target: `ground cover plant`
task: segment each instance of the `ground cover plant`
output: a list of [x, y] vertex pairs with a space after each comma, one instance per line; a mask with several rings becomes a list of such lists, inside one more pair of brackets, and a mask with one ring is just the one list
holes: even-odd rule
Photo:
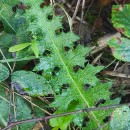
[[[26, 129], [30, 130], [33, 129], [35, 130], [40, 128], [50, 130], [74, 130], [80, 129], [87, 130], [92, 130], [101, 129], [99, 130], [129, 129], [129, 116], [123, 117], [123, 115], [129, 115], [129, 104], [120, 104], [128, 102], [123, 101], [123, 96], [129, 95], [129, 90], [125, 90], [125, 86], [121, 85], [120, 89], [118, 85], [118, 89], [113, 92], [115, 79], [114, 80], [106, 75], [110, 76], [107, 70], [113, 63], [116, 63], [115, 59], [112, 62], [113, 57], [110, 52], [110, 62], [103, 64], [101, 57], [107, 59], [105, 54], [99, 53], [104, 48], [109, 45], [115, 58], [123, 61], [129, 61], [129, 27], [128, 29], [129, 21], [126, 21], [126, 15], [129, 19], [129, 14], [125, 14], [129, 11], [129, 4], [124, 5], [124, 3], [112, 6], [112, 22], [114, 27], [120, 32], [127, 36], [128, 38], [124, 38], [119, 35], [115, 37], [115, 35], [111, 37], [107, 40], [103, 37], [103, 47], [102, 49], [101, 44], [97, 46], [93, 45], [95, 43], [88, 43], [86, 44], [82, 41], [85, 41], [81, 32], [84, 27], [80, 26], [86, 21], [81, 16], [81, 22], [79, 26], [79, 31], [78, 35], [74, 29], [74, 21], [76, 17], [76, 8], [72, 20], [71, 18], [62, 5], [62, 3], [58, 4], [53, 1], [33, 0], [1, 0], [0, 13], [1, 30], [0, 39], [0, 52], [1, 54], [0, 67], [0, 127], [4, 130], [10, 128], [20, 130]], [[88, 21], [95, 26], [91, 28], [91, 35], [96, 34], [99, 38], [98, 33], [96, 29], [100, 26], [95, 23], [100, 21], [91, 15], [92, 12], [88, 10], [87, 13], [89, 17]], [[56, 9], [61, 9], [65, 16], [58, 14]], [[124, 73], [124, 78], [129, 78], [129, 72], [125, 75]], [[67, 30], [64, 24], [69, 23]], [[78, 7], [80, 2], [78, 0], [76, 7]], [[118, 64], [114, 64], [114, 68], [118, 66]], [[97, 40], [95, 35], [93, 41]], [[86, 39], [90, 39], [89, 34]], [[111, 52], [108, 47], [107, 51]], [[106, 2], [103, 6], [107, 6]], [[101, 31], [99, 35], [103, 35]], [[98, 43], [102, 43], [100, 39]], [[92, 57], [96, 57], [94, 61]], [[118, 122], [122, 122], [121, 126]], [[84, 15], [82, 10], [81, 14]], [[95, 22], [91, 21], [95, 19]]]

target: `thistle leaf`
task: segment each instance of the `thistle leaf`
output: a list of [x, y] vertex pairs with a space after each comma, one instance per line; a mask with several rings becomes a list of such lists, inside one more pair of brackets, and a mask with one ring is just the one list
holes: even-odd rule
[[[90, 53], [90, 48], [87, 48], [79, 44], [79, 45], [75, 46], [75, 42], [80, 38], [75, 35], [72, 31], [65, 33], [62, 28], [62, 18], [54, 15], [52, 6], [48, 6], [40, 9], [41, 0], [23, 0], [30, 8], [26, 11], [25, 15], [25, 19], [30, 23], [28, 29], [28, 30], [36, 39], [38, 41], [37, 44], [41, 43], [45, 51], [44, 52], [40, 59], [40, 63], [33, 69], [38, 71], [43, 70], [43, 75], [46, 79], [51, 87], [56, 96], [55, 95], [55, 100], [50, 106], [57, 109], [55, 113], [59, 114], [64, 112], [68, 112], [72, 110], [75, 110], [93, 107], [95, 106], [95, 102], [97, 102], [101, 99], [106, 100], [106, 103], [109, 104], [115, 103], [114, 101], [110, 101], [109, 96], [110, 98], [110, 92], [108, 91], [112, 84], [106, 83], [108, 84], [99, 83], [99, 79], [95, 75], [100, 72], [104, 67], [100, 66], [95, 67], [89, 64], [85, 65], [86, 61], [87, 63], [86, 56]], [[67, 129], [69, 123], [73, 122], [75, 117], [75, 122], [81, 117], [80, 125], [83, 120], [84, 114], [80, 116], [74, 116], [74, 115], [63, 117], [58, 118], [50, 120], [51, 125], [56, 129], [61, 128], [59, 129], [63, 130]], [[96, 129], [99, 125], [103, 124], [103, 120], [106, 116], [110, 115], [110, 111], [108, 112], [102, 112], [98, 113], [94, 112], [90, 112], [90, 120], [88, 124], [87, 123], [87, 128]], [[84, 87], [87, 83], [90, 87], [86, 91]], [[49, 77], [45, 76], [49, 73]], [[100, 113], [102, 113], [103, 116], [100, 116]], [[65, 89], [64, 86], [68, 86]]]

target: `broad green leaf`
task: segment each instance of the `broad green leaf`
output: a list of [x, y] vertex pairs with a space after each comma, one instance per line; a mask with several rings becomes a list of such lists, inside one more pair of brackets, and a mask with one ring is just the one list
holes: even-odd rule
[[9, 52], [16, 52], [22, 50], [27, 47], [31, 45], [31, 43], [24, 43], [20, 44], [13, 46], [9, 48]]
[[[105, 99], [107, 104], [114, 104], [115, 102], [109, 100], [110, 94], [109, 90], [112, 84], [100, 84], [98, 79], [95, 75], [100, 72], [104, 68], [101, 66], [97, 66], [95, 67], [90, 64], [86, 65], [86, 56], [90, 53], [90, 48], [87, 48], [79, 44], [79, 45], [75, 46], [75, 42], [80, 38], [71, 31], [66, 33], [59, 30], [63, 30], [62, 23], [62, 18], [54, 15], [52, 6], [48, 6], [41, 9], [39, 6], [42, 0], [24, 0], [22, 1], [30, 7], [26, 12], [25, 15], [26, 20], [30, 22], [28, 29], [29, 33], [30, 31], [34, 38], [35, 36], [37, 41], [43, 44], [45, 50], [41, 58], [40, 63], [33, 69], [38, 71], [43, 70], [42, 74], [46, 79], [52, 88], [53, 92], [55, 92], [55, 101], [50, 106], [57, 109], [55, 113], [58, 114], [71, 111], [70, 105], [73, 101], [73, 110], [83, 109], [87, 107], [89, 108], [95, 106], [95, 102], [97, 102], [101, 99]], [[100, 111], [100, 113], [90, 112], [90, 120], [86, 128], [91, 129], [96, 129], [99, 125], [103, 125], [103, 119], [110, 114], [111, 111], [104, 113]], [[74, 115], [68, 116], [50, 120], [52, 126], [56, 129], [60, 128], [62, 130], [66, 129], [69, 123], [73, 122]], [[85, 84], [89, 85], [89, 89], [85, 90]], [[75, 116], [75, 120], [79, 120], [79, 116]], [[46, 78], [46, 74], [50, 73], [49, 74], [49, 78]], [[83, 120], [84, 116], [83, 114], [81, 121]], [[68, 86], [65, 89], [64, 86]], [[82, 123], [78, 123], [77, 126]]]
[[123, 106], [120, 108], [118, 108], [115, 110], [114, 111], [111, 118], [110, 125], [110, 130], [130, 130], [130, 108], [127, 106]]
[[[73, 118], [73, 113], [72, 115], [60, 117], [51, 119], [50, 121], [50, 125], [55, 128], [52, 129], [56, 130], [54, 129], [58, 130], [59, 128], [62, 130], [66, 130], [68, 126], [68, 125], [71, 121]], [[77, 107], [76, 102], [71, 102], [71, 104], [69, 106], [69, 111], [74, 111], [76, 108]], [[55, 114], [59, 114], [57, 110], [55, 113]], [[65, 114], [66, 111], [67, 113], [67, 111], [63, 109]], [[59, 126], [60, 123], [60, 127]]]
[[[122, 33], [128, 37], [130, 37], [130, 25], [129, 21], [130, 15], [129, 9], [130, 11], [130, 5], [128, 4], [126, 4], [122, 6], [120, 5], [114, 5], [112, 9], [112, 21], [114, 26], [118, 31]], [[129, 62], [130, 60], [130, 40], [126, 38], [120, 37], [119, 38], [113, 39], [110, 40], [108, 44], [112, 50], [112, 52], [115, 58], [120, 60]]]
[[16, 19], [14, 17], [15, 12], [11, 9], [15, 8], [13, 7], [20, 3], [20, 0], [1, 0], [0, 3], [0, 19], [2, 22], [4, 26], [4, 30], [9, 33], [14, 33], [12, 34], [16, 33], [16, 29], [19, 28], [15, 26], [18, 25], [16, 23]]
[[[15, 107], [14, 104], [11, 104], [11, 113], [14, 114], [14, 106], [15, 108], [16, 120], [18, 121], [27, 119], [31, 119], [32, 118], [31, 109], [25, 100], [23, 100], [23, 98], [16, 95], [15, 96]], [[9, 99], [9, 95], [8, 91], [4, 91], [6, 90], [0, 85], [0, 127], [6, 127], [4, 126], [8, 120], [9, 108], [9, 103], [10, 103], [8, 99]], [[34, 122], [32, 123], [26, 123], [19, 125], [19, 130], [25, 130], [32, 129], [32, 127], [33, 127], [35, 123]], [[11, 120], [12, 122], [15, 121], [14, 116], [11, 116]], [[16, 127], [13, 127], [13, 130], [17, 130]]]
[[[7, 59], [12, 57], [11, 53], [7, 53], [9, 48], [13, 45], [13, 41], [15, 41], [16, 40], [15, 35], [9, 34], [8, 34], [4, 32], [4, 34], [3, 32], [0, 36], [0, 47], [2, 50], [2, 51], [4, 54], [6, 58]], [[1, 60], [3, 58], [1, 54], [0, 57]]]
[[112, 22], [114, 26], [118, 31], [122, 33], [128, 37], [130, 37], [130, 21], [129, 23], [130, 19], [130, 10], [129, 12], [130, 8], [130, 4], [124, 4], [123, 6], [119, 5], [113, 5], [112, 10]]
[[126, 38], [120, 37], [119, 38], [113, 39], [110, 40], [108, 44], [112, 50], [112, 52], [115, 58], [119, 60], [130, 62], [130, 40]]
[[1, 125], [5, 127], [7, 126], [7, 123], [1, 114], [0, 112], [0, 127]]
[[[5, 30], [3, 32], [1, 36], [0, 34], [0, 48], [1, 46], [3, 53], [4, 51], [5, 56], [7, 59], [11, 57], [12, 57], [11, 53], [7, 53], [9, 48], [14, 45], [16, 45], [20, 43], [26, 43], [30, 42], [30, 39], [26, 31], [27, 30], [28, 22], [22, 17], [24, 10], [20, 9], [18, 9], [18, 5], [22, 4], [20, 0], [0, 0], [0, 20], [2, 23], [4, 27], [5, 28], [1, 28]], [[1, 59], [1, 55], [0, 57]], [[14, 57], [14, 54], [13, 55]]]
[[7, 67], [0, 63], [0, 82], [4, 81], [5, 80], [9, 77], [9, 71]]
[[[17, 117], [16, 118], [18, 121], [23, 120], [30, 119], [34, 116], [30, 113], [32, 112], [31, 109], [25, 100], [22, 99], [24, 98], [16, 96], [16, 100], [15, 103], [17, 107], [16, 109], [16, 113]], [[33, 123], [26, 123], [19, 125], [20, 130], [27, 130], [32, 129], [35, 123], [36, 122], [31, 122]]]
[[8, 96], [6, 96], [4, 90], [0, 84], [0, 114], [1, 116], [0, 121], [0, 125], [1, 127], [5, 127], [6, 122], [7, 122], [8, 116], [8, 112], [9, 108], [8, 110], [9, 105], [8, 102], [9, 104], [8, 98], [7, 100]]
[[14, 72], [11, 78], [12, 80], [12, 82], [17, 91], [22, 94], [23, 93], [25, 93], [22, 91], [26, 91], [24, 92], [27, 93], [32, 96], [36, 96], [40, 95], [41, 96], [49, 94], [52, 92], [51, 89], [50, 85], [47, 82], [43, 77], [30, 71], [21, 71], [23, 70]]
[[37, 44], [35, 40], [33, 42], [32, 40], [31, 46], [34, 53], [37, 58], [38, 58], [39, 54], [39, 52]]
[[[36, 106], [34, 106], [33, 105], [33, 110], [36, 117], [41, 117], [46, 116], [44, 111], [42, 110], [41, 109], [47, 110], [45, 109], [49, 106], [48, 105], [45, 101], [45, 100], [41, 98], [42, 99], [37, 98], [33, 97], [35, 98], [31, 98], [31, 102], [35, 104], [37, 105]], [[37, 108], [37, 107], [35, 107], [38, 106], [40, 109]]]
[[[103, 99], [105, 100], [105, 104], [100, 104], [100, 106], [105, 106], [113, 104], [115, 104], [119, 103], [120, 100], [119, 99], [113, 100], [113, 101], [109, 99], [110, 97], [110, 92], [105, 90], [109, 90], [111, 86], [111, 83], [101, 84], [100, 83], [93, 87], [91, 87], [87, 90], [89, 91], [82, 92], [87, 96], [85, 98], [88, 103], [90, 108], [96, 105], [96, 102], [101, 101], [99, 100]], [[68, 92], [63, 92], [62, 95], [58, 96], [55, 97], [55, 101], [49, 106], [59, 108], [55, 113], [62, 113], [64, 111], [68, 110], [67, 106], [68, 106], [73, 103], [73, 108], [75, 105], [77, 109], [80, 110], [86, 107], [81, 105], [83, 105], [82, 100], [77, 101], [77, 99], [75, 95], [80, 96], [76, 94], [78, 93], [73, 92], [75, 91], [74, 90], [70, 92], [66, 91]], [[97, 120], [101, 123], [99, 124], [103, 124], [103, 118], [104, 120], [106, 116], [107, 117], [111, 115], [112, 110], [107, 110], [109, 111], [98, 111], [90, 112], [89, 114], [94, 116], [95, 118], [95, 120], [91, 119], [91, 117], [90, 117], [88, 122], [86, 122], [86, 126], [85, 128], [89, 130], [90, 129], [93, 127], [97, 128], [96, 127], [96, 120]], [[71, 115], [72, 121], [80, 127], [82, 127], [82, 123], [85, 116], [86, 118], [87, 114], [83, 113], [76, 115]], [[62, 127], [65, 125], [62, 122], [68, 121], [65, 120], [69, 120], [66, 118], [70, 116], [65, 116], [67, 117], [56, 118], [50, 120], [51, 124], [53, 122], [53, 127], [58, 127], [57, 123], [55, 124], [54, 122], [59, 122], [59, 124], [59, 128], [62, 130], [67, 129]], [[71, 110], [70, 107], [69, 110]], [[78, 102], [73, 102], [76, 101]], [[64, 125], [60, 125], [61, 124], [62, 124]], [[66, 97], [65, 95], [66, 93]]]

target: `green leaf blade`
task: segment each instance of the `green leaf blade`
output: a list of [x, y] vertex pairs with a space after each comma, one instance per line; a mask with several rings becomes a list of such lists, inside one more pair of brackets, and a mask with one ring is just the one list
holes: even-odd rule
[[22, 50], [27, 47], [31, 45], [31, 43], [24, 43], [20, 44], [13, 46], [9, 48], [9, 52], [16, 52]]
[[121, 38], [111, 39], [108, 44], [109, 46], [112, 50], [112, 52], [115, 58], [119, 60], [130, 62], [130, 40], [126, 38], [120, 37]]
[[[52, 6], [48, 6], [41, 9], [39, 7], [41, 0], [35, 1], [28, 0], [27, 2], [30, 7], [26, 12], [25, 17], [30, 23], [28, 30], [33, 36], [37, 38], [36, 40], [43, 43], [45, 51], [41, 57], [38, 65], [33, 69], [37, 71], [43, 70], [42, 74], [46, 79], [52, 87], [52, 89], [55, 94], [55, 100], [50, 106], [57, 109], [55, 113], [58, 114], [71, 111], [72, 109], [75, 110], [93, 107], [95, 106], [95, 102], [102, 98], [108, 101], [110, 100], [109, 98], [110, 94], [108, 90], [111, 86], [110, 84], [108, 85], [104, 84], [99, 86], [99, 79], [95, 75], [100, 72], [104, 67], [95, 67], [89, 64], [86, 66], [85, 64], [87, 61], [85, 56], [89, 55], [90, 49], [86, 48], [81, 45], [75, 46], [75, 42], [80, 38], [74, 34], [75, 33], [71, 32], [64, 33], [61, 21], [61, 17], [54, 15]], [[71, 116], [65, 119], [65, 117], [58, 118], [50, 120], [51, 124], [55, 130], [59, 128], [63, 130], [67, 129], [69, 123], [73, 122], [74, 115]], [[89, 123], [92, 129], [97, 128], [103, 121], [103, 117], [99, 119], [94, 112], [90, 112], [91, 118]], [[84, 88], [85, 84], [89, 84], [91, 89], [87, 92]], [[49, 74], [49, 78], [46, 78], [46, 74], [50, 73]], [[84, 115], [80, 118], [83, 122]], [[91, 98], [95, 93], [95, 98]], [[76, 120], [80, 119], [78, 116]], [[75, 66], [77, 70], [74, 70]], [[73, 108], [71, 105], [73, 102]], [[66, 103], [64, 106], [64, 102]], [[96, 95], [95, 90], [97, 93]], [[63, 87], [66, 86], [66, 88]], [[103, 94], [106, 93], [106, 95]], [[45, 53], [48, 52], [50, 53]]]
[[[14, 108], [10, 110], [12, 111], [10, 112], [13, 113], [13, 111], [12, 110], [15, 108], [13, 107], [15, 107], [16, 121], [24, 120], [29, 119], [31, 119], [33, 117], [31, 113], [31, 107], [27, 104], [26, 100], [24, 100], [21, 96], [15, 95], [15, 105], [11, 103], [11, 106], [9, 107]], [[9, 105], [10, 103], [8, 99], [9, 97], [9, 92], [7, 89], [6, 92], [4, 86], [0, 85], [0, 127], [3, 127], [1, 128], [5, 127], [4, 124], [5, 126], [7, 119], [8, 121], [8, 115]], [[35, 124], [35, 122], [31, 122], [33, 123], [26, 123], [18, 125], [19, 129], [22, 130], [32, 129]], [[15, 119], [13, 118], [11, 118], [11, 122], [14, 122]], [[16, 130], [17, 130], [16, 126], [14, 126], [13, 129]]]
[[39, 57], [39, 52], [38, 47], [36, 41], [32, 41], [31, 46], [34, 53], [37, 58]]
[[20, 92], [24, 91], [28, 93], [29, 95], [34, 96], [41, 96], [46, 95], [51, 93], [51, 89], [50, 84], [49, 86], [46, 80], [45, 82], [45, 79], [41, 76], [39, 76], [39, 75], [29, 71], [24, 71], [20, 70], [22, 71], [17, 71], [13, 73], [12, 77], [11, 81], [12, 79], [12, 84], [14, 84], [14, 87]]
[[123, 106], [120, 108], [115, 109], [112, 115], [112, 117], [110, 123], [110, 130], [117, 130], [115, 129], [120, 130], [129, 130], [130, 128], [130, 110], [128, 106]]

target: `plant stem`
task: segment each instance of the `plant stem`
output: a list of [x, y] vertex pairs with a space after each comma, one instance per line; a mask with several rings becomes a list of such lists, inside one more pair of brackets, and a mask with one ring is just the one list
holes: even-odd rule
[[15, 122], [12, 122], [7, 126], [3, 129], [1, 130], [6, 130], [13, 127], [14, 126], [25, 123], [35, 122], [38, 121], [36, 122], [41, 121], [45, 121], [45, 122], [49, 119], [60, 117], [74, 114], [78, 114], [83, 112], [87, 112], [101, 110], [113, 109], [119, 107], [124, 106], [122, 105], [126, 105], [130, 106], [130, 103], [125, 103], [127, 104], [119, 104], [108, 106], [102, 107], [88, 108], [75, 111], [73, 111], [65, 113], [58, 114], [44, 117], [31, 119], [23, 120]]
[[30, 57], [19, 58], [15, 58], [3, 60], [0, 60], [0, 63], [13, 62], [17, 61], [21, 61], [30, 60], [36, 59], [38, 58], [34, 56], [30, 56]]

